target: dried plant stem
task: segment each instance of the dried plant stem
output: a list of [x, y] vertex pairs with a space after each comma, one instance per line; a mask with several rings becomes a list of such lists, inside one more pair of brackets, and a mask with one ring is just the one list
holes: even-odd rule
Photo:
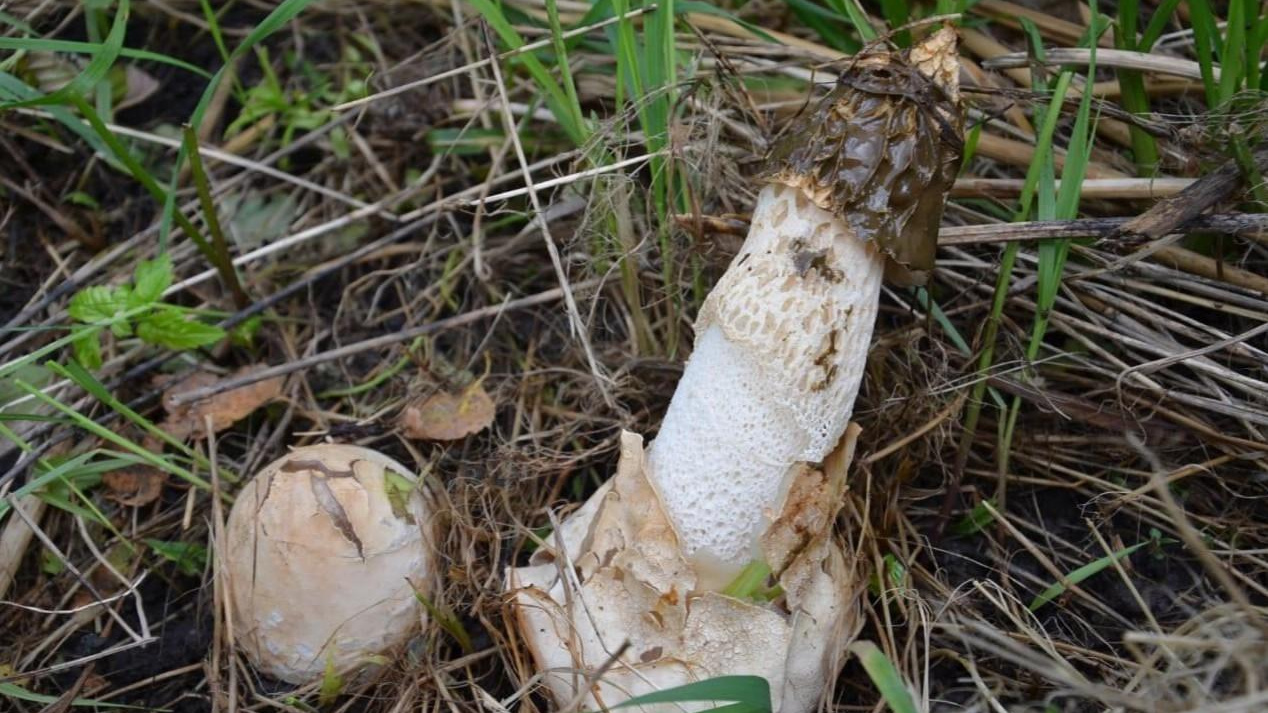
[[[1123, 234], [1123, 228], [1136, 218], [1111, 217], [1050, 221], [1038, 221], [942, 227], [939, 233], [939, 246], [949, 246], [1034, 241], [1059, 238], [1095, 237], [1110, 242], [1134, 240]], [[1213, 232], [1240, 236], [1262, 241], [1268, 239], [1268, 214], [1244, 213], [1230, 213], [1196, 217], [1174, 228], [1175, 233], [1194, 233]], [[696, 234], [710, 234], [745, 235], [749, 226], [748, 220], [741, 216], [697, 216], [679, 214], [674, 216], [678, 225]], [[1185, 256], [1175, 260], [1210, 259], [1181, 249]], [[1247, 272], [1249, 284], [1258, 285], [1263, 278]], [[1215, 270], [1212, 260], [1210, 267], [1206, 263], [1194, 270]]]
[[[0, 600], [4, 599], [20, 564], [34, 535], [34, 530], [26, 519], [14, 517], [9, 519], [0, 535]], [[45, 501], [37, 495], [32, 494], [23, 496], [17, 500], [17, 505], [21, 507], [31, 521], [38, 523], [47, 507]]]
[[[261, 370], [235, 378], [222, 380], [213, 386], [192, 390], [175, 395], [172, 399], [172, 405], [178, 406], [267, 379], [286, 375], [309, 368], [315, 365], [392, 345], [437, 332], [464, 326], [508, 312], [544, 304], [562, 299], [564, 295], [564, 287], [544, 291], [537, 294], [474, 310], [461, 315], [444, 319], [319, 353], [293, 361]], [[582, 291], [598, 285], [599, 281], [594, 279], [572, 284], [573, 291]]]
[[[1194, 61], [1163, 55], [1123, 50], [1098, 48], [1096, 55], [1096, 65], [1103, 68], [1108, 67], [1130, 69], [1200, 81], [1202, 77], [1200, 65]], [[1087, 66], [1091, 61], [1091, 51], [1085, 48], [1053, 48], [1046, 51], [1045, 65]], [[984, 68], [995, 69], [1027, 67], [1032, 60], [1024, 53], [1010, 52], [993, 57], [983, 63]], [[1211, 68], [1217, 83], [1220, 77], [1220, 69], [1217, 64]]]

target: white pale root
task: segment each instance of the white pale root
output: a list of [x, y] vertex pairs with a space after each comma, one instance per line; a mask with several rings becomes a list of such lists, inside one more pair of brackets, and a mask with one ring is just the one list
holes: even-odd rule
[[870, 244], [857, 238], [844, 223], [810, 201], [800, 190], [774, 183], [761, 190], [753, 215], [750, 232], [740, 251], [703, 306], [697, 322], [697, 341], [658, 434], [648, 451], [650, 477], [689, 557], [724, 578], [756, 557], [756, 543], [773, 514], [779, 511], [795, 463], [823, 461], [847, 427], [863, 373], [876, 315], [885, 257]]
[[239, 494], [226, 526], [225, 558], [235, 639], [257, 668], [286, 682], [305, 683], [321, 677], [329, 662], [340, 673], [354, 669], [407, 639], [425, 617], [411, 585], [426, 587], [435, 569], [427, 506], [409, 469], [376, 451], [354, 446], [327, 444], [296, 449], [263, 469]]

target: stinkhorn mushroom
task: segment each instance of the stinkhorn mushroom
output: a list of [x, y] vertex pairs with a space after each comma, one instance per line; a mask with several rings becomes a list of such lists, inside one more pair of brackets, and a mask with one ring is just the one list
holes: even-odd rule
[[390, 458], [370, 449], [347, 445], [324, 444], [298, 448], [267, 466], [246, 485], [236, 499], [226, 526], [224, 558], [235, 642], [258, 670], [289, 683], [304, 684], [321, 678], [328, 670], [345, 675], [375, 663], [379, 656], [403, 643], [426, 619], [415, 588], [426, 592], [436, 567], [427, 501], [412, 471]]
[[[943, 205], [959, 165], [962, 142], [955, 32], [945, 27], [908, 51], [857, 57], [824, 100], [793, 127], [771, 154], [745, 243], [701, 308], [695, 345], [657, 437], [644, 457], [639, 436], [624, 434], [618, 474], [565, 522], [527, 566], [509, 571], [508, 582], [526, 641], [557, 703], [610, 706], [637, 694], [724, 674], [758, 674], [769, 680], [775, 712], [804, 713], [816, 705], [857, 622], [858, 574], [830, 535], [853, 442], [850, 415], [863, 373], [883, 278], [916, 284], [932, 266]], [[738, 597], [729, 583], [751, 572], [771, 573], [773, 600]]]

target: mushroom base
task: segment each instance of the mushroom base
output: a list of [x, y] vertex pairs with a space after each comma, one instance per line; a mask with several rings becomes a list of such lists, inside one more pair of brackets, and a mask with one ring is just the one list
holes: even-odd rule
[[[509, 569], [506, 578], [522, 633], [558, 706], [580, 705], [582, 711], [606, 708], [642, 694], [723, 675], [758, 675], [769, 681], [775, 713], [807, 713], [814, 709], [840, 666], [845, 647], [861, 625], [858, 602], [865, 582], [831, 534], [857, 429], [851, 428], [822, 471], [802, 465], [795, 473], [782, 511], [762, 538], [762, 552], [783, 592], [773, 603], [746, 601], [702, 588], [693, 564], [683, 556], [675, 531], [647, 477], [641, 436], [623, 433], [618, 474], [560, 526], [549, 545], [534, 554], [529, 566]], [[684, 710], [678, 703], [643, 706], [644, 710]], [[712, 708], [706, 701], [687, 710]]]

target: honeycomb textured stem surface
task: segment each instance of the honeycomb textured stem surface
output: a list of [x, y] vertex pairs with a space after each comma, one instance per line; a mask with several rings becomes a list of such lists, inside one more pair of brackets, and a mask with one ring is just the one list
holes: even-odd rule
[[649, 449], [649, 475], [680, 537], [684, 553], [701, 563], [718, 565], [725, 574], [754, 558], [756, 540], [782, 501], [790, 469], [798, 462], [819, 462], [829, 453], [847, 426], [865, 364], [886, 262], [876, 246], [858, 238], [847, 224], [813, 203], [800, 189], [774, 183], [761, 191], [753, 216], [750, 232], [741, 250], [706, 301], [697, 322], [697, 341], [657, 437]]

